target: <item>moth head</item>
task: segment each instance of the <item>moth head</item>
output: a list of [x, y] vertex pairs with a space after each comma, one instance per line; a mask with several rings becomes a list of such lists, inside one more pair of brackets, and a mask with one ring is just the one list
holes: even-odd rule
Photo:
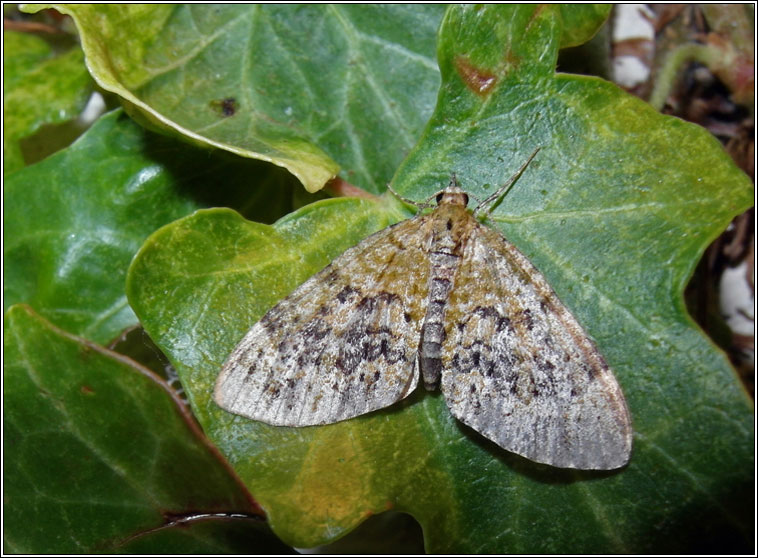
[[448, 187], [441, 191], [436, 196], [437, 205], [444, 205], [442, 204], [467, 206], [469, 200], [469, 196], [466, 193], [460, 186], [457, 180], [455, 173], [453, 173]]

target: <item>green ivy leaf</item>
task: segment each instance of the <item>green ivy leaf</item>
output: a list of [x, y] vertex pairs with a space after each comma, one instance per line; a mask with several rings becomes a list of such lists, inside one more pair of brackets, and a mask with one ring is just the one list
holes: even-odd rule
[[96, 5], [53, 5], [57, 9], [75, 18], [91, 72], [102, 87], [120, 95], [150, 123], [204, 144], [226, 149], [243, 156], [262, 159], [287, 168], [313, 193], [344, 167], [343, 178], [375, 193], [383, 187], [414, 142], [432, 111], [439, 78], [434, 58], [434, 35], [444, 8], [433, 5], [169, 5], [102, 4]]
[[54, 55], [51, 48], [44, 40], [32, 35], [11, 31], [3, 33], [4, 52], [3, 115], [3, 140], [4, 174], [24, 167], [24, 156], [19, 142], [39, 130], [43, 125], [63, 123], [77, 117], [85, 105], [94, 85], [86, 69], [82, 51], [77, 46], [60, 55]]
[[611, 84], [595, 78], [554, 74], [557, 49], [568, 37], [589, 35], [563, 26], [583, 24], [566, 6], [454, 6], [448, 10], [439, 33], [439, 62], [443, 82], [436, 110], [422, 138], [394, 176], [395, 189], [421, 201], [445, 185], [454, 170], [466, 189], [483, 199], [510, 175], [537, 146], [542, 150], [489, 220], [532, 260], [596, 341], [624, 388], [635, 428], [635, 444], [630, 466], [614, 472], [578, 472], [537, 465], [497, 448], [452, 418], [439, 394], [417, 393], [391, 408], [333, 425], [295, 429], [273, 427], [224, 413], [211, 401], [213, 386], [223, 361], [248, 328], [270, 307], [343, 250], [398, 217], [397, 204], [339, 199], [310, 205], [270, 227], [249, 223], [225, 209], [200, 212], [160, 230], [146, 242], [130, 268], [127, 286], [129, 300], [148, 332], [176, 365], [200, 422], [265, 508], [275, 533], [295, 546], [312, 546], [340, 537], [367, 516], [389, 508], [410, 513], [422, 524], [428, 552], [700, 552], [717, 548], [743, 552], [752, 542], [753, 424], [751, 405], [725, 357], [703, 336], [686, 313], [681, 292], [701, 252], [734, 215], [751, 205], [751, 183], [731, 162], [716, 141], [698, 127], [659, 114]]
[[35, 35], [13, 31], [9, 31], [3, 34], [4, 63], [3, 68], [3, 93], [7, 94], [34, 68], [52, 55], [52, 48], [47, 42]]
[[[147, 236], [161, 226], [210, 204], [233, 205], [252, 218], [271, 220], [291, 208], [292, 180], [285, 189], [279, 173], [272, 174], [267, 165], [191, 147], [175, 140], [147, 132], [118, 110], [103, 117], [72, 146], [37, 164], [26, 168], [8, 177], [4, 189], [5, 267], [4, 310], [14, 303], [27, 303], [60, 327], [101, 343], [109, 341], [125, 328], [136, 324], [137, 320], [126, 300], [124, 282], [129, 263]], [[252, 195], [247, 187], [252, 177], [264, 187]]]
[[168, 526], [148, 532], [141, 533], [109, 551], [114, 553], [136, 555], [153, 555], [160, 554], [183, 555], [255, 554], [266, 555], [295, 554], [294, 550], [280, 541], [270, 530], [263, 519], [248, 516], [244, 517], [206, 514], [198, 514], [185, 521], [177, 521]]
[[562, 4], [557, 7], [562, 21], [561, 31], [560, 48], [573, 47], [589, 41], [596, 33], [611, 12], [612, 6], [608, 4], [604, 5], [598, 4]]
[[[188, 411], [162, 379], [128, 359], [52, 326], [25, 306], [18, 305], [6, 312], [4, 324], [4, 534], [4, 551], [18, 553], [81, 553], [123, 551], [148, 546], [152, 553], [175, 552], [177, 547], [170, 537], [156, 535], [156, 529], [171, 529], [170, 523], [201, 510], [207, 513], [235, 512], [253, 518], [261, 513], [196, 425]], [[208, 535], [185, 541], [183, 548], [197, 552], [207, 548]], [[261, 545], [281, 549], [281, 545], [263, 532], [257, 538]], [[227, 541], [225, 549], [244, 553], [250, 549]]]

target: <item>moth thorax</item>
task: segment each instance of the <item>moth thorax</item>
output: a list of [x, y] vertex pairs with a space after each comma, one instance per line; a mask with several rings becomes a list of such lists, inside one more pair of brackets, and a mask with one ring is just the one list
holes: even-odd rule
[[457, 205], [466, 207], [469, 199], [467, 194], [457, 185], [450, 185], [437, 195], [436, 199], [437, 205]]

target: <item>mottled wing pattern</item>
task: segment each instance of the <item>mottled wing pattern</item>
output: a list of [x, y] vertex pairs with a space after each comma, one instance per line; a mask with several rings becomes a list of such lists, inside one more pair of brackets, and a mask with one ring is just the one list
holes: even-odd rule
[[497, 232], [476, 223], [466, 244], [446, 310], [446, 336], [442, 350], [442, 390], [452, 415], [504, 448], [535, 461], [561, 467], [585, 469], [614, 469], [628, 462], [632, 441], [631, 424], [622, 391], [612, 373], [577, 321], [558, 299], [545, 279], [518, 250]]
[[424, 313], [429, 269], [422, 245], [428, 223], [428, 217], [415, 217], [382, 230], [349, 249], [283, 300], [252, 327], [224, 364], [215, 389], [215, 402], [228, 411], [273, 425], [300, 426], [333, 423], [388, 406], [405, 397], [416, 387], [419, 375], [416, 356]]

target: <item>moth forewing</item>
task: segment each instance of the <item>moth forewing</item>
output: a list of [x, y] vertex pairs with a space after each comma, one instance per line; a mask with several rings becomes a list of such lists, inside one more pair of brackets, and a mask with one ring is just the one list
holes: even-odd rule
[[[453, 415], [503, 448], [538, 462], [563, 467], [586, 469], [611, 469], [623, 466], [629, 459], [632, 437], [631, 423], [620, 386], [593, 343], [573, 316], [560, 301], [545, 279], [523, 255], [500, 234], [477, 223], [478, 230], [467, 245], [458, 269], [447, 307], [449, 328], [442, 352], [442, 390]], [[477, 284], [486, 284], [489, 288], [484, 293]]]
[[417, 265], [418, 258], [425, 258], [418, 234], [426, 222], [422, 219], [402, 222], [382, 230], [349, 249], [266, 313], [249, 331], [224, 364], [215, 388], [214, 401], [228, 411], [273, 425], [302, 426], [333, 423], [388, 406], [409, 395], [419, 382], [416, 358], [427, 286], [428, 267]]

